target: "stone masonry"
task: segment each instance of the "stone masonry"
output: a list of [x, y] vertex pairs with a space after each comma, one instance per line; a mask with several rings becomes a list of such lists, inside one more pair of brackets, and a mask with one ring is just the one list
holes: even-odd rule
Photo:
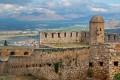
[[[28, 47], [0, 47], [0, 75], [18, 75], [31, 74], [39, 78], [43, 77], [47, 79], [48, 80], [94, 80], [113, 80], [113, 79], [116, 74], [120, 72], [120, 51], [119, 34], [108, 33], [104, 33], [104, 24], [104, 19], [99, 15], [95, 15], [90, 22], [90, 29], [90, 33], [86, 31], [76, 31], [72, 32], [70, 31], [66, 31], [54, 32], [56, 31], [50, 32], [42, 32], [41, 36], [41, 43], [48, 43], [75, 42], [79, 42], [90, 43], [89, 47], [68, 48], [35, 48], [35, 49]], [[58, 64], [58, 72], [55, 71], [55, 65]], [[64, 39], [65, 35], [67, 37]], [[103, 38], [105, 37], [103, 36], [109, 36], [107, 37]], [[92, 21], [92, 26], [91, 24]], [[59, 37], [58, 39], [56, 38]]]

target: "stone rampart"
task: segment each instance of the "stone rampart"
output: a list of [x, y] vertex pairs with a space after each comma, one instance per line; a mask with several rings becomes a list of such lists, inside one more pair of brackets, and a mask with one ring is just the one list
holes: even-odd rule
[[[90, 35], [88, 31], [41, 31], [40, 34], [40, 40], [41, 44], [48, 43], [67, 43], [76, 42], [80, 42], [89, 43], [90, 36], [89, 38]], [[114, 33], [104, 33], [104, 42], [107, 43], [116, 43], [120, 42], [120, 34]], [[66, 33], [66, 38], [65, 36]]]

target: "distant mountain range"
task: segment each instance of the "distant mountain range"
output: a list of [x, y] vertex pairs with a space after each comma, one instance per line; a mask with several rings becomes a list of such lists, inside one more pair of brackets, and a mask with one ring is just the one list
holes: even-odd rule
[[108, 21], [105, 23], [105, 29], [120, 29], [120, 21], [113, 19]]
[[[45, 20], [41, 21], [23, 21], [12, 19], [3, 19], [5, 20], [0, 19], [0, 31], [15, 31], [22, 30], [20, 31], [33, 30], [31, 31], [36, 30], [51, 29], [59, 29], [64, 30], [62, 29], [71, 30], [69, 29], [74, 30], [87, 30], [89, 29], [88, 25], [89, 27], [89, 18], [77, 18], [79, 19], [69, 20], [53, 21], [48, 20], [50, 21]], [[111, 20], [109, 20], [105, 22], [105, 29], [115, 29], [113, 30], [117, 29], [117, 32], [119, 28], [120, 30], [120, 21], [113, 19]], [[111, 32], [111, 30], [108, 31]]]

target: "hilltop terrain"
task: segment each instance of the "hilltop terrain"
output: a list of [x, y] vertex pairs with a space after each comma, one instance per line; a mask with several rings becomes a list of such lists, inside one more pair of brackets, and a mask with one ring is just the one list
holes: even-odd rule
[[120, 21], [113, 19], [111, 20], [106, 22], [105, 25], [105, 29], [119, 29], [120, 27]]

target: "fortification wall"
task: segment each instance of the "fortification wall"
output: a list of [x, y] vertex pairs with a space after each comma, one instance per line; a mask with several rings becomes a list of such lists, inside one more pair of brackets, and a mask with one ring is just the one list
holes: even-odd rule
[[65, 43], [76, 42], [80, 42], [81, 40], [81, 31], [43, 31], [41, 32], [40, 33], [40, 39], [41, 43]]
[[107, 80], [109, 77], [109, 61], [110, 57], [109, 50], [110, 45], [106, 44], [99, 44], [91, 46], [90, 50], [89, 61], [89, 67], [90, 65], [89, 70], [90, 68], [93, 72], [94, 77], [101, 80]]
[[[4, 66], [3, 73], [4, 74], [12, 74], [16, 75], [16, 74], [18, 75], [30, 73], [38, 77], [42, 76], [48, 79], [49, 80], [54, 80], [52, 79], [59, 80], [56, 78], [62, 78], [62, 80], [65, 80], [80, 78], [81, 76], [84, 77], [86, 76], [86, 72], [88, 68], [88, 52], [89, 48], [72, 48], [66, 49], [67, 48], [63, 49], [39, 49], [35, 50], [35, 52], [30, 56], [10, 56], [9, 60], [8, 61], [5, 65], [7, 65], [8, 66]], [[60, 64], [58, 73], [62, 75], [60, 75], [56, 74], [54, 68], [54, 64], [59, 62], [62, 64]], [[83, 73], [84, 75], [84, 76], [82, 75]], [[52, 73], [50, 74], [47, 73]], [[38, 73], [39, 71], [39, 75]], [[52, 77], [53, 76], [55, 77]]]
[[19, 46], [1, 46], [0, 49], [0, 56], [12, 56], [10, 55], [14, 56], [12, 55], [17, 56], [26, 56], [24, 55], [30, 56], [33, 51], [34, 48], [33, 47], [29, 47]]
[[[120, 49], [119, 50], [120, 44], [110, 43], [112, 44], [96, 44], [89, 47], [75, 48], [47, 48], [35, 49], [31, 56], [10, 56], [8, 60], [0, 62], [0, 74], [6, 74], [21, 75], [30, 73], [37, 77], [43, 77], [49, 80], [55, 80], [62, 79], [60, 80], [78, 79], [82, 79], [89, 75], [87, 75], [88, 70], [90, 70], [93, 72], [93, 76], [91, 77], [96, 78], [91, 80], [95, 80], [98, 79], [102, 80], [109, 79], [113, 79], [114, 75], [120, 71], [119, 68], [119, 61], [120, 61], [119, 57]], [[55, 73], [54, 65], [57, 63], [59, 63], [59, 68], [58, 73]], [[118, 62], [117, 64], [114, 62]]]
[[114, 33], [105, 33], [105, 38], [104, 36], [105, 43], [116, 43], [120, 42], [120, 34]]
[[118, 73], [120, 72], [120, 43], [110, 43], [110, 45], [109, 49], [110, 47], [109, 52], [110, 56], [109, 63], [109, 75], [111, 80], [113, 80], [114, 76]]
[[[120, 34], [114, 33], [104, 33], [104, 43], [119, 43], [120, 41]], [[82, 35], [81, 37], [83, 42], [88, 43], [89, 43], [89, 39], [90, 39], [89, 35], [90, 35], [88, 31], [84, 31], [83, 30]], [[85, 36], [86, 34], [86, 38]], [[99, 39], [99, 38], [98, 37], [98, 39]]]
[[[41, 44], [48, 43], [65, 43], [76, 42], [80, 42], [89, 43], [90, 37], [89, 38], [90, 35], [88, 31], [43, 31], [41, 32], [40, 33], [40, 40]], [[114, 33], [104, 33], [104, 42], [107, 43], [115, 43], [120, 42], [120, 34]], [[71, 34], [72, 32], [72, 36], [71, 38]], [[59, 32], [59, 37], [58, 35]], [[66, 38], [65, 36], [66, 33]]]

